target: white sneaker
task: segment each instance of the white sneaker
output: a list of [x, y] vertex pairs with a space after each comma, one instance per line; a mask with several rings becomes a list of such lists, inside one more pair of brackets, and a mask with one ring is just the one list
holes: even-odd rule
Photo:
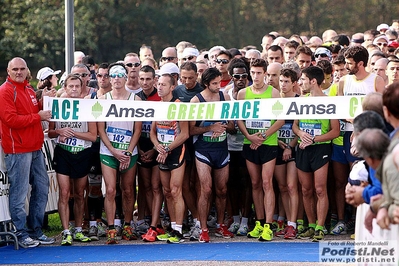
[[29, 237], [28, 237], [23, 240], [19, 240], [19, 246], [21, 246], [23, 248], [33, 248], [39, 246], [40, 242]]
[[248, 226], [246, 225], [242, 225], [242, 223], [237, 231], [236, 235], [239, 236], [247, 236], [248, 232]]
[[336, 235], [345, 234], [347, 234], [346, 226], [344, 222], [340, 221], [342, 222], [338, 222], [334, 228], [333, 227], [332, 233]]
[[236, 222], [233, 222], [228, 229], [228, 231], [234, 234], [236, 234], [239, 228], [240, 228], [240, 224]]

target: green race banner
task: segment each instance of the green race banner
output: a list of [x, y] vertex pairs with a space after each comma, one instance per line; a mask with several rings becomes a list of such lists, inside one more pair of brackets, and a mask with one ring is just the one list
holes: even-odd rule
[[293, 119], [352, 119], [362, 111], [361, 103], [363, 96], [338, 96], [334, 97], [312, 97], [278, 98], [254, 100], [248, 100], [198, 103], [135, 101], [127, 100], [81, 99], [44, 97], [44, 110], [52, 110], [52, 121], [150, 121], [179, 120], [193, 121], [200, 120], [251, 120], [274, 119], [278, 120]]

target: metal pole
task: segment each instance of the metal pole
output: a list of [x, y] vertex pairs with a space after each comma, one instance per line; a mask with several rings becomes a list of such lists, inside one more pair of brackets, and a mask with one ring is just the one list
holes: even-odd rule
[[69, 75], [71, 68], [74, 64], [74, 10], [74, 1], [72, 0], [65, 0], [65, 73]]

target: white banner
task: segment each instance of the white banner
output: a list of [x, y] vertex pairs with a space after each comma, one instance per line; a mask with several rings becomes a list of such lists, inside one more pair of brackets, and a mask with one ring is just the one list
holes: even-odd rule
[[189, 121], [204, 120], [226, 120], [287, 119], [352, 119], [362, 111], [361, 103], [363, 96], [339, 96], [335, 97], [310, 97], [278, 98], [254, 100], [249, 100], [214, 102], [192, 103], [172, 102], [156, 102], [121, 100], [77, 99], [65, 98], [56, 98], [44, 97], [44, 110], [52, 110], [52, 121], [66, 121], [70, 122], [77, 121], [144, 121], [183, 120]]

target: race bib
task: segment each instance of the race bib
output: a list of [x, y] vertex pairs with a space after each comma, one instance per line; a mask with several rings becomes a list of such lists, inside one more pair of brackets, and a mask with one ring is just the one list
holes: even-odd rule
[[168, 145], [174, 141], [175, 139], [175, 133], [176, 133], [175, 129], [161, 127], [157, 127], [157, 138], [160, 143], [164, 145]]
[[285, 124], [279, 129], [278, 134], [278, 138], [282, 140], [283, 142], [288, 143], [295, 137], [295, 135], [292, 130], [292, 125], [290, 122], [289, 124]]
[[106, 132], [109, 139], [113, 147], [119, 150], [127, 150], [129, 146], [132, 135], [132, 131], [125, 129], [116, 128], [112, 127], [107, 127], [107, 131]]
[[74, 153], [82, 151], [85, 147], [84, 148], [85, 141], [74, 137], [69, 137], [71, 138], [67, 138], [64, 143], [59, 143], [60, 146], [64, 149], [70, 152]]
[[304, 122], [300, 122], [299, 125], [300, 130], [305, 132], [309, 134], [314, 137], [314, 136], [318, 136], [322, 134], [321, 129], [321, 123], [314, 123]]
[[141, 137], [150, 138], [150, 133], [152, 122], [148, 121], [144, 121], [143, 120], [142, 125]]
[[245, 122], [247, 130], [249, 134], [254, 134], [260, 132], [265, 132], [271, 125], [271, 120], [246, 120]]
[[[226, 130], [219, 136], [215, 138], [212, 138], [213, 132], [214, 131], [209, 131], [204, 133], [203, 134], [203, 140], [207, 142], [222, 142], [226, 140], [227, 136]], [[204, 122], [204, 126], [208, 126], [212, 125], [217, 122]]]

